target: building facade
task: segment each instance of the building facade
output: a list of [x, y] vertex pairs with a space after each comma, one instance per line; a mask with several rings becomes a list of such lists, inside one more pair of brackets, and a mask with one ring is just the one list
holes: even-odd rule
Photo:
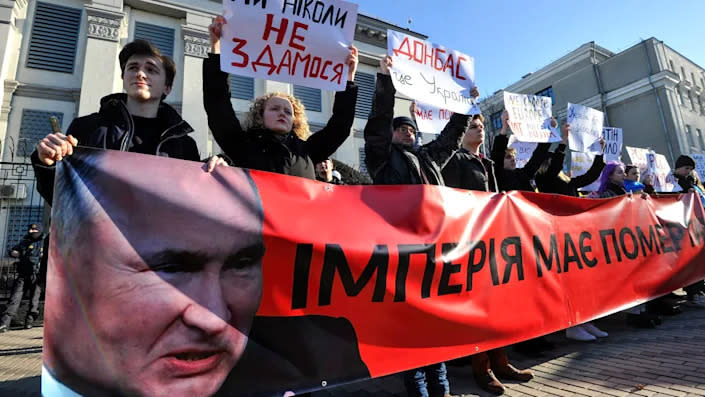
[[[487, 129], [491, 135], [497, 132], [501, 126], [500, 116], [503, 109], [503, 91], [526, 94], [549, 96], [553, 98], [553, 115], [564, 121], [568, 102], [582, 104], [605, 112], [605, 125], [622, 128], [625, 146], [649, 148], [666, 156], [672, 166], [679, 154], [702, 153], [705, 149], [705, 70], [661, 41], [651, 37], [619, 53], [614, 53], [592, 42], [584, 44], [575, 50], [492, 95], [481, 102], [483, 113], [488, 116]], [[627, 158], [623, 149], [623, 159]]]

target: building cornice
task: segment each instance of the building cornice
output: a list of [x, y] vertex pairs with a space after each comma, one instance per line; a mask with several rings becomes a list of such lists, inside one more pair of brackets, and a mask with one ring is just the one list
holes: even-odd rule
[[201, 58], [206, 58], [211, 49], [210, 37], [208, 31], [201, 28], [184, 25], [181, 25], [184, 44], [184, 55]]
[[104, 9], [87, 6], [85, 7], [87, 18], [87, 37], [116, 42], [119, 40], [120, 30], [125, 14], [121, 12], [112, 11]]
[[663, 87], [672, 90], [678, 85], [679, 81], [678, 77], [675, 73], [668, 70], [664, 70], [650, 77], [643, 78], [637, 81], [606, 93], [605, 98], [606, 105], [609, 106], [625, 101], [631, 98], [647, 92], [655, 88], [659, 88]]
[[75, 102], [79, 100], [81, 90], [77, 89], [57, 87], [22, 83], [18, 83], [15, 93], [18, 96], [70, 102]]

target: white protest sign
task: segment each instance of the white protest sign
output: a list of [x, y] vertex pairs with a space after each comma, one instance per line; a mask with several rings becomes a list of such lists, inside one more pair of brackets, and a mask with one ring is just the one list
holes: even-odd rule
[[696, 164], [695, 170], [697, 173], [698, 177], [702, 182], [702, 178], [705, 177], [705, 154], [690, 154], [690, 156], [694, 159]]
[[345, 89], [348, 71], [345, 61], [350, 52], [348, 48], [353, 41], [357, 17], [357, 5], [339, 0], [296, 1], [286, 0], [249, 0], [241, 1], [223, 0], [225, 23], [221, 43], [221, 69], [225, 72], [245, 76], [279, 81], [321, 89], [337, 91]]
[[538, 144], [534, 142], [524, 142], [517, 140], [516, 135], [511, 135], [507, 146], [516, 150], [516, 168], [523, 168], [530, 159]]
[[504, 92], [504, 105], [509, 115], [509, 126], [513, 134], [517, 135], [517, 139], [523, 142], [557, 142], [561, 140], [560, 134], [557, 129], [552, 129], [550, 125], [550, 119], [552, 115], [552, 102], [550, 97], [519, 94]]
[[603, 121], [604, 117], [602, 112], [591, 108], [576, 104], [568, 103], [567, 108], [567, 122], [571, 127], [571, 132], [569, 138], [569, 149], [580, 152], [586, 152], [591, 145], [600, 139], [603, 129]]
[[[593, 163], [596, 155], [595, 153], [572, 152], [571, 155], [571, 174], [570, 174], [572, 178], [585, 174], [589, 170]], [[599, 178], [598, 178], [589, 185], [583, 187], [578, 190], [582, 191], [597, 191], [599, 188]]]
[[[602, 131], [602, 137], [605, 141], [604, 157], [604, 161], [621, 161], [621, 157], [623, 137], [621, 128], [604, 127]], [[595, 142], [588, 148], [588, 152], [597, 153], [597, 154], [602, 153], [599, 140]]]
[[428, 104], [463, 114], [479, 114], [475, 100], [470, 94], [471, 89], [475, 86], [474, 59], [467, 55], [421, 39], [388, 29], [388, 53], [392, 58], [391, 76], [396, 90], [402, 94], [415, 99], [421, 99]]
[[453, 112], [420, 102], [416, 100], [415, 121], [420, 132], [434, 134], [439, 134], [446, 125], [452, 116]]
[[647, 156], [650, 150], [643, 148], [639, 148], [635, 147], [625, 146], [629, 158], [632, 165], [636, 165], [639, 169], [641, 174], [644, 175], [648, 173], [649, 167], [648, 168]]
[[671, 171], [671, 169], [665, 156], [650, 151], [647, 155], [647, 172], [654, 176], [654, 190], [658, 192], [672, 192], [677, 185]]

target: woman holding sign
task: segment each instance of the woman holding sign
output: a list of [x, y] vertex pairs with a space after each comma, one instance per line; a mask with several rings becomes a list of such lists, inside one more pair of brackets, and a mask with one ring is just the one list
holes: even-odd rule
[[281, 92], [269, 93], [254, 100], [247, 117], [247, 128], [243, 129], [232, 107], [227, 73], [220, 71], [220, 40], [225, 20], [222, 16], [218, 16], [209, 27], [213, 53], [203, 61], [203, 85], [204, 103], [210, 129], [216, 141], [226, 155], [231, 159], [234, 166], [266, 171], [315, 179], [315, 164], [327, 159], [348, 137], [352, 127], [357, 96], [357, 89], [354, 78], [358, 63], [357, 50], [354, 46], [350, 46], [350, 53], [346, 61], [348, 68], [348, 81], [345, 91], [337, 92], [333, 108], [333, 113], [326, 126], [315, 135], [311, 136], [303, 104], [295, 97]]

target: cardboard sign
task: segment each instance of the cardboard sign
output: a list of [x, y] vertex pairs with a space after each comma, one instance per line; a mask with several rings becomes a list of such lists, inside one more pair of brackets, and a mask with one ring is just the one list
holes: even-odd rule
[[577, 104], [568, 103], [567, 108], [567, 121], [571, 126], [571, 133], [569, 137], [569, 148], [574, 151], [583, 152], [587, 152], [591, 146], [602, 137], [603, 127], [603, 123], [604, 117], [603, 113], [597, 110]]
[[290, 83], [321, 89], [339, 91], [344, 90], [347, 82], [348, 67], [345, 63], [353, 40], [357, 17], [357, 5], [339, 0], [296, 1], [288, 0], [254, 0], [236, 1], [223, 0], [224, 16], [227, 22], [223, 27], [223, 34], [221, 42], [221, 69], [225, 72], [246, 76]]
[[550, 119], [552, 115], [552, 102], [550, 97], [528, 95], [511, 93], [504, 91], [504, 105], [509, 114], [509, 126], [513, 134], [517, 135], [517, 139], [523, 142], [557, 142], [561, 140], [560, 133], [557, 129], [552, 129], [550, 123]]
[[642, 176], [648, 172], [648, 165], [647, 156], [650, 150], [643, 148], [639, 148], [635, 147], [625, 146], [631, 164], [636, 165], [639, 169]]
[[[623, 139], [622, 128], [604, 127], [602, 131], [602, 137], [605, 141], [604, 158], [605, 162], [610, 161], [621, 161], [621, 156]], [[589, 147], [589, 152], [598, 154], [602, 153], [599, 140], [598, 140]]]
[[696, 164], [695, 170], [701, 182], [702, 182], [702, 178], [705, 177], [705, 154], [690, 154], [691, 157], [695, 160]]
[[676, 187], [679, 186], [672, 174], [671, 169], [666, 158], [662, 155], [651, 151], [647, 155], [647, 172], [654, 176], [654, 190], [658, 192], [673, 192]]
[[[571, 152], [571, 163], [570, 174], [572, 178], [585, 174], [589, 170], [593, 163], [596, 154], [594, 153]], [[579, 188], [580, 191], [597, 191], [600, 185], [599, 178], [589, 185]]]
[[523, 142], [516, 139], [516, 135], [511, 135], [507, 146], [516, 150], [516, 168], [523, 168], [530, 159], [538, 144], [534, 142]]
[[434, 134], [439, 134], [448, 122], [453, 112], [448, 110], [417, 101], [416, 102], [415, 121], [420, 132]]
[[463, 114], [471, 114], [476, 111], [476, 99], [471, 96], [470, 92], [475, 85], [474, 59], [467, 55], [421, 39], [388, 29], [388, 54], [393, 58], [393, 66], [390, 70], [395, 89], [400, 93], [415, 99], [421, 99], [428, 104]]

